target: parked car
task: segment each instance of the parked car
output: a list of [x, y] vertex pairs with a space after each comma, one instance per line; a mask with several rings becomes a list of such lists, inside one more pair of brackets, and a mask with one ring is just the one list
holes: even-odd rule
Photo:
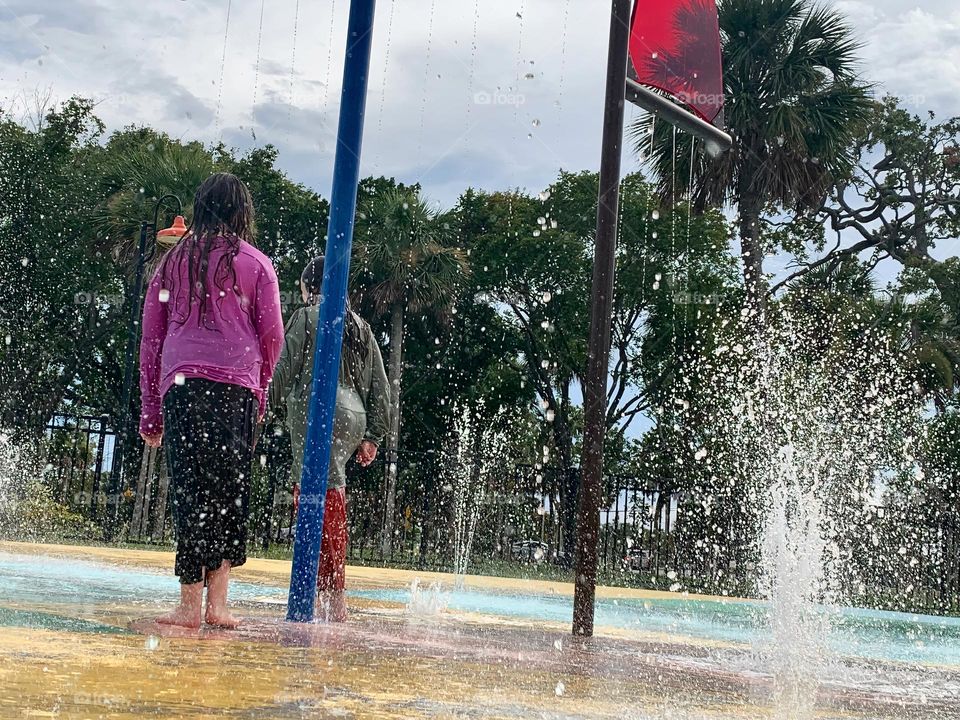
[[514, 560], [531, 563], [541, 563], [548, 559], [549, 546], [546, 543], [534, 540], [523, 540], [512, 543], [511, 548], [511, 556]]
[[632, 572], [639, 572], [648, 571], [651, 567], [651, 554], [650, 550], [642, 548], [629, 548], [622, 562], [624, 570]]

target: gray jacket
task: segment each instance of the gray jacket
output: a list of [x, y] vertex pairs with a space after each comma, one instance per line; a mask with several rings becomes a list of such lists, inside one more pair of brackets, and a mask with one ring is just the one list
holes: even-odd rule
[[[298, 469], [304, 446], [312, 382], [313, 360], [316, 344], [316, 329], [319, 317], [319, 306], [313, 305], [296, 310], [285, 328], [285, 343], [270, 386], [269, 399], [272, 408], [287, 403], [286, 424], [290, 432], [294, 463], [293, 473], [295, 479], [299, 479]], [[350, 310], [351, 320], [359, 325], [364, 353], [352, 352], [344, 342], [339, 371], [339, 385], [355, 392], [360, 398], [366, 413], [366, 427], [362, 437], [380, 446], [388, 431], [390, 416], [390, 390], [380, 350], [370, 326]]]

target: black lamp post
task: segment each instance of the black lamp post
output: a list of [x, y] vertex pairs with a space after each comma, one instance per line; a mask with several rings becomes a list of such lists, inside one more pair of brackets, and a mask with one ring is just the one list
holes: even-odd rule
[[[130, 440], [134, 435], [134, 415], [131, 411], [131, 407], [134, 360], [140, 336], [140, 315], [146, 262], [155, 255], [158, 236], [162, 234], [177, 239], [185, 233], [182, 215], [182, 204], [178, 197], [171, 193], [159, 198], [155, 203], [152, 223], [144, 220], [141, 224], [134, 284], [128, 296], [130, 310], [120, 415], [114, 449], [107, 499], [107, 517], [105, 527], [106, 539], [112, 539], [115, 535], [119, 518], [120, 494], [123, 477], [125, 455], [131, 444]], [[177, 216], [173, 226], [161, 233], [157, 232], [160, 210], [167, 201], [172, 201], [177, 209]], [[147, 254], [147, 239], [150, 232], [154, 233], [154, 243]]]

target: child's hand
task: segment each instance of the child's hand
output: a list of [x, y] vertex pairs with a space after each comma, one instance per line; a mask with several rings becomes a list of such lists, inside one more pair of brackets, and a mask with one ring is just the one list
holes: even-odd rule
[[150, 447], [154, 448], [158, 448], [161, 446], [163, 434], [161, 433], [153, 435], [149, 435], [141, 432], [141, 436], [146, 444]]
[[370, 440], [363, 440], [357, 451], [357, 461], [362, 467], [366, 467], [372, 464], [376, 458], [378, 450], [378, 446]]

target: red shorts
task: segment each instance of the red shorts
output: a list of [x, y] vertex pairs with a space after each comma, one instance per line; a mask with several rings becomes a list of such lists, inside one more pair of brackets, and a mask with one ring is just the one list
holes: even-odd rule
[[[345, 590], [345, 566], [348, 535], [345, 492], [345, 488], [329, 488], [326, 495], [323, 529], [318, 577], [318, 591]], [[300, 485], [295, 483], [293, 491], [295, 512], [299, 504]]]

